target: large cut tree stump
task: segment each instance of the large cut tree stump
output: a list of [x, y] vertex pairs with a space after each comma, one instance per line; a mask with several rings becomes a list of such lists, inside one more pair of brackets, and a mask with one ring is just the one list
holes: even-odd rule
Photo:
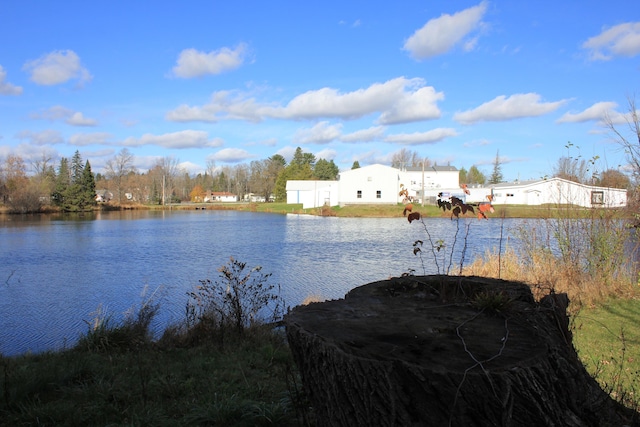
[[572, 343], [566, 311], [568, 301], [565, 295], [551, 294], [537, 304], [526, 284], [485, 278], [442, 276], [407, 276], [368, 284], [350, 291], [343, 299], [296, 307], [285, 318], [288, 340], [316, 415], [318, 426], [608, 426], [639, 425], [639, 415], [623, 407], [610, 398], [587, 373], [577, 356]]

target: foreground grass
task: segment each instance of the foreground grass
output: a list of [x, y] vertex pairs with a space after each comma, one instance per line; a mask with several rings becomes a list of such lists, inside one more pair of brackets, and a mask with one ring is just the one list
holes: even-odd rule
[[572, 319], [573, 323], [574, 344], [583, 363], [588, 371], [613, 398], [638, 411], [640, 406], [640, 300], [611, 300], [597, 307], [581, 309]]
[[306, 425], [301, 414], [297, 413], [298, 384], [293, 363], [282, 332], [252, 331], [242, 338], [229, 341], [222, 347], [209, 343], [184, 347], [153, 344], [101, 351], [78, 348], [62, 352], [1, 359], [0, 400], [0, 425], [22, 426], [33, 425], [102, 426], [108, 425], [191, 426], [195, 425], [236, 426], [287, 426]]
[[[283, 331], [262, 327], [247, 331], [242, 337], [229, 337], [224, 342], [167, 340], [152, 343], [116, 342], [117, 334], [112, 331], [105, 335], [112, 341], [82, 340], [76, 348], [61, 352], [27, 355], [12, 358], [0, 357], [0, 425], [15, 426], [49, 425], [86, 426], [122, 425], [187, 426], [197, 425], [228, 426], [307, 426], [312, 424], [310, 410], [304, 399], [300, 382]], [[640, 374], [640, 300], [613, 300], [596, 307], [583, 307], [573, 318], [574, 344], [588, 371], [611, 396], [634, 409], [639, 410]]]

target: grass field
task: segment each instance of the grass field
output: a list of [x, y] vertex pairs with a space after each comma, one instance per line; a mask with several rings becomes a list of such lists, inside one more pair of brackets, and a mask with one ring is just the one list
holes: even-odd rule
[[574, 345], [578, 352], [580, 358], [590, 374], [601, 384], [602, 388], [618, 400], [623, 401], [626, 405], [639, 410], [640, 400], [640, 300], [612, 300], [594, 308], [583, 308], [573, 318]]

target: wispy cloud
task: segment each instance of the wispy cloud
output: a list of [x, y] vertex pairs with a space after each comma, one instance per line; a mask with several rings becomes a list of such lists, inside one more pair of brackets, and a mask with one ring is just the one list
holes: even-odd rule
[[99, 123], [94, 119], [85, 117], [83, 113], [72, 110], [59, 105], [48, 108], [40, 112], [31, 114], [31, 118], [36, 119], [42, 119], [54, 121], [61, 120], [70, 125], [75, 126], [95, 126]]
[[541, 102], [541, 95], [534, 93], [528, 93], [524, 94], [515, 94], [508, 97], [504, 95], [499, 96], [475, 108], [464, 112], [458, 112], [454, 114], [453, 119], [465, 125], [483, 121], [505, 121], [520, 118], [540, 116], [554, 111], [566, 102], [566, 100], [551, 102]]
[[181, 78], [188, 78], [201, 77], [207, 75], [214, 75], [233, 70], [239, 67], [243, 64], [248, 49], [246, 44], [242, 43], [232, 49], [225, 47], [209, 52], [203, 52], [192, 48], [183, 50], [178, 56], [177, 63], [172, 70], [172, 75]]
[[60, 132], [56, 130], [46, 130], [35, 132], [28, 130], [19, 132], [20, 133], [16, 134], [16, 138], [34, 145], [51, 145], [60, 144], [64, 142], [64, 138]]
[[318, 123], [311, 128], [307, 129], [302, 129], [297, 132], [296, 133], [293, 138], [294, 143], [299, 144], [325, 144], [333, 141], [337, 139], [341, 136], [342, 128], [342, 124], [333, 124], [333, 125], [326, 121], [323, 121]]
[[456, 13], [452, 15], [446, 14], [442, 14], [440, 17], [429, 20], [426, 24], [407, 39], [404, 45], [404, 50], [408, 51], [413, 58], [420, 60], [429, 58], [443, 54], [453, 49], [456, 45], [461, 44], [466, 51], [472, 50], [477, 43], [477, 35], [468, 39], [464, 39], [470, 34], [483, 26], [482, 19], [487, 9], [487, 3], [483, 1], [478, 5]]
[[0, 95], [21, 95], [23, 91], [23, 88], [10, 83], [6, 81], [7, 73], [1, 65], [0, 68]]
[[437, 128], [432, 130], [424, 132], [406, 133], [389, 135], [384, 138], [386, 142], [394, 143], [404, 145], [416, 145], [433, 144], [449, 137], [457, 136], [458, 134], [456, 130], [451, 128]]
[[233, 148], [225, 148], [207, 157], [208, 160], [218, 161], [228, 163], [239, 163], [255, 157], [255, 156], [243, 149]]
[[96, 132], [94, 133], [80, 133], [72, 135], [69, 139], [69, 144], [76, 146], [101, 145], [112, 143], [113, 137], [110, 133], [104, 132]]
[[582, 47], [588, 51], [590, 60], [600, 60], [607, 61], [616, 56], [621, 56], [632, 57], [640, 54], [640, 22], [631, 22], [617, 25], [608, 29], [604, 30], [596, 36], [590, 38], [583, 43]]
[[557, 120], [557, 123], [571, 123], [593, 121], [603, 121], [608, 114], [609, 116], [613, 110], [617, 107], [617, 103], [613, 102], [599, 102], [578, 113], [567, 112]]
[[365, 88], [343, 93], [337, 89], [327, 87], [315, 90], [311, 90], [296, 96], [285, 105], [263, 102], [239, 92], [220, 91], [213, 94], [209, 103], [202, 106], [182, 105], [167, 113], [165, 117], [168, 121], [186, 122], [193, 121], [216, 122], [223, 120], [242, 120], [257, 122], [267, 119], [298, 120], [311, 120], [333, 118], [351, 120], [378, 113], [380, 124], [394, 124], [436, 119], [442, 114], [436, 104], [443, 99], [445, 95], [426, 85], [424, 79], [399, 77], [382, 83], [375, 83]]
[[73, 50], [59, 50], [46, 54], [35, 60], [28, 61], [22, 68], [31, 74], [30, 79], [35, 83], [41, 85], [55, 85], [64, 83], [71, 80], [77, 80], [80, 86], [92, 79], [92, 77], [87, 69], [82, 66], [79, 56]]
[[197, 148], [218, 147], [224, 144], [220, 138], [209, 139], [207, 132], [203, 131], [187, 130], [182, 131], [158, 135], [150, 134], [145, 134], [139, 138], [129, 137], [122, 142], [122, 145], [136, 147], [134, 146], [153, 145], [165, 148], [181, 149], [192, 148]]

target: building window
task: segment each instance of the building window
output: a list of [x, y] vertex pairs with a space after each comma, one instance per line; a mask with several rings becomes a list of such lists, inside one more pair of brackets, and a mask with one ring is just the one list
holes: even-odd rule
[[591, 194], [591, 203], [594, 205], [600, 205], [604, 204], [604, 192], [602, 191], [592, 191]]
[[360, 199], [362, 198], [362, 192], [361, 190], [357, 190], [357, 198]]
[[381, 190], [377, 190], [376, 193], [376, 198], [381, 199]]

